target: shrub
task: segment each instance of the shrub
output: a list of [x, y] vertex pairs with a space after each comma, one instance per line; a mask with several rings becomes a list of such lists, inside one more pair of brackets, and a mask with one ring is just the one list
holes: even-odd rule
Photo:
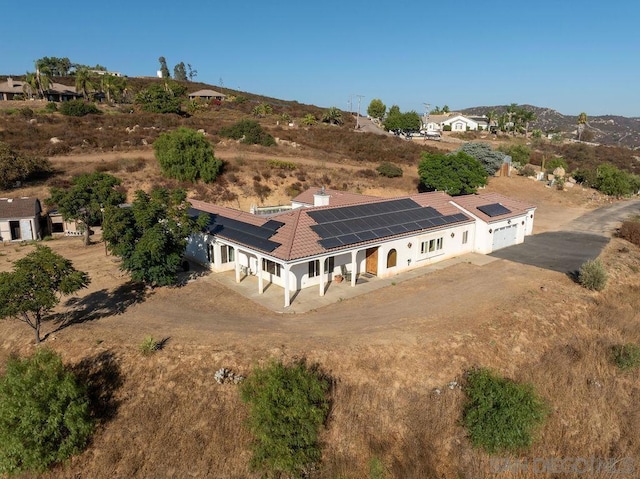
[[552, 173], [556, 168], [560, 167], [564, 169], [566, 171], [568, 171], [568, 164], [563, 158], [557, 157], [546, 162], [545, 165], [546, 170], [548, 173]]
[[86, 103], [81, 100], [71, 100], [62, 103], [59, 110], [61, 114], [68, 116], [81, 117], [90, 114], [101, 114], [101, 112], [94, 104], [90, 103]]
[[159, 343], [151, 336], [147, 336], [139, 346], [139, 350], [143, 355], [147, 356], [152, 354], [159, 349]]
[[370, 169], [361, 169], [356, 172], [356, 176], [364, 178], [373, 179], [379, 176], [376, 170]]
[[519, 172], [520, 176], [531, 177], [536, 176], [536, 170], [530, 165], [525, 165]]
[[52, 166], [48, 159], [39, 157], [22, 155], [11, 149], [9, 145], [0, 141], [0, 189], [5, 189], [14, 186], [15, 182], [47, 177], [52, 171]]
[[452, 129], [451, 125], [444, 125], [442, 129], [444, 130], [442, 131], [452, 131]]
[[578, 282], [584, 287], [591, 290], [601, 291], [605, 288], [608, 278], [607, 272], [599, 259], [594, 260], [590, 260], [584, 263], [581, 267], [578, 274]]
[[31, 108], [27, 107], [25, 107], [20, 109], [20, 113], [24, 118], [29, 119], [33, 118], [34, 114], [34, 112]]
[[547, 408], [543, 401], [537, 396], [532, 386], [528, 384], [520, 384], [497, 375], [489, 369], [479, 368], [468, 372], [465, 390], [468, 399], [463, 412], [463, 422], [468, 431], [471, 442], [476, 447], [481, 447], [491, 454], [500, 451], [515, 451], [532, 446], [535, 429], [544, 422], [547, 412]]
[[0, 380], [0, 445], [0, 474], [11, 474], [26, 471], [41, 472], [52, 464], [62, 461], [83, 449], [93, 431], [89, 402], [85, 388], [72, 373], [65, 369], [59, 356], [48, 349], [39, 349], [30, 359], [10, 359], [7, 364], [6, 373]]
[[629, 343], [622, 345], [614, 345], [611, 349], [611, 360], [616, 366], [622, 370], [631, 370], [640, 367], [640, 347], [633, 343]]
[[58, 111], [58, 108], [55, 102], [48, 102], [44, 109], [46, 113], [52, 113]]
[[253, 456], [250, 462], [252, 469], [275, 473], [276, 476], [286, 474], [292, 477], [306, 476], [312, 467], [321, 461], [321, 450], [318, 436], [321, 428], [327, 417], [329, 409], [329, 382], [320, 372], [317, 366], [308, 367], [303, 360], [290, 365], [285, 365], [280, 362], [273, 362], [264, 368], [256, 368], [253, 373], [242, 385], [241, 394], [243, 401], [249, 404], [248, 426], [255, 438], [252, 445]]
[[203, 135], [192, 129], [181, 127], [169, 133], [162, 133], [154, 143], [155, 155], [159, 162], [164, 175], [183, 181], [195, 182], [199, 179], [207, 183], [214, 182], [221, 170], [223, 164], [221, 160], [215, 158], [213, 148]]
[[186, 87], [183, 86], [176, 82], [169, 82], [165, 85], [153, 84], [141, 91], [136, 95], [135, 102], [145, 111], [153, 113], [180, 113], [183, 100], [185, 99]]
[[249, 144], [259, 144], [263, 146], [271, 146], [275, 145], [275, 139], [263, 129], [261, 125], [257, 121], [245, 119], [240, 121], [229, 127], [224, 127], [220, 129], [219, 134], [222, 136], [237, 140], [241, 140], [242, 143]]
[[622, 224], [618, 234], [620, 237], [640, 247], [640, 221], [624, 221]]
[[383, 162], [377, 167], [376, 171], [382, 176], [390, 178], [400, 177], [403, 175], [403, 171], [400, 167], [389, 162]]
[[297, 164], [293, 162], [274, 159], [267, 161], [267, 165], [271, 168], [275, 169], [290, 170], [294, 170], [297, 168]]

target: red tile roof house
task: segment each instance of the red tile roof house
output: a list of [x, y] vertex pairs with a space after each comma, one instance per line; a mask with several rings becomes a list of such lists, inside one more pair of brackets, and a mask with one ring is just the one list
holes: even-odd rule
[[293, 293], [307, 287], [317, 287], [322, 297], [328, 284], [341, 275], [355, 287], [357, 277], [364, 274], [386, 277], [472, 252], [488, 253], [500, 248], [523, 242], [526, 235], [532, 234], [535, 207], [497, 194], [484, 194], [452, 197], [443, 192], [430, 192], [389, 199], [332, 190], [306, 191], [292, 200], [293, 210], [268, 217], [253, 214], [196, 200], [191, 200], [193, 216], [203, 212], [209, 215], [209, 223], [204, 232], [189, 237], [186, 257], [216, 272], [234, 271], [238, 283], [247, 275], [256, 275], [258, 280], [258, 293], [262, 294], [267, 283], [276, 284], [284, 289], [284, 307], [290, 306]]
[[41, 235], [40, 218], [42, 210], [39, 199], [23, 197], [21, 198], [0, 198], [0, 242], [17, 241], [25, 241], [41, 239]]

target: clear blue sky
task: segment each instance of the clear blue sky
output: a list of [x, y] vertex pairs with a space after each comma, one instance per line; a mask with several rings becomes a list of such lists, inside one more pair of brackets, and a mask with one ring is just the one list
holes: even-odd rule
[[387, 106], [398, 105], [402, 111], [424, 111], [424, 103], [455, 108], [516, 103], [552, 108], [566, 114], [640, 116], [640, 0], [544, 0], [531, 2], [461, 0], [449, 2], [353, 0], [293, 1], [219, 1], [113, 0], [109, 2], [79, 2], [36, 0], [5, 15], [0, 32], [0, 74], [21, 74], [34, 69], [33, 61], [44, 56], [69, 57], [72, 62], [103, 66], [130, 76], [153, 76], [159, 67], [158, 57], [165, 56], [171, 71], [177, 62], [190, 63], [198, 72], [197, 80], [253, 93], [325, 107], [334, 106], [347, 110], [350, 95], [362, 95], [361, 110], [364, 114], [371, 99], [380, 98]]

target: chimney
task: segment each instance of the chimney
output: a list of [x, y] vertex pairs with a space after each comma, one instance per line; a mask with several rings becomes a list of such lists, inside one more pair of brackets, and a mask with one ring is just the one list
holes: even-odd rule
[[12, 88], [14, 87], [14, 83], [12, 77], [9, 77], [7, 78], [8, 88]]
[[326, 194], [324, 186], [323, 186], [320, 191], [319, 191], [315, 194], [314, 195], [314, 207], [323, 206], [327, 206], [329, 205], [330, 195]]

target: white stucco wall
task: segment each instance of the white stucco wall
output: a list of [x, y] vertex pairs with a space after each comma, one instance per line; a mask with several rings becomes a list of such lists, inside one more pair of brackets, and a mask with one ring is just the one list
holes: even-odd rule
[[26, 241], [40, 239], [40, 234], [39, 223], [35, 218], [25, 219], [16, 218], [14, 219], [6, 219], [0, 220], [0, 236], [3, 241], [11, 241], [12, 239], [10, 226], [10, 222], [17, 221], [19, 222], [20, 230], [20, 237], [15, 239], [15, 241]]

